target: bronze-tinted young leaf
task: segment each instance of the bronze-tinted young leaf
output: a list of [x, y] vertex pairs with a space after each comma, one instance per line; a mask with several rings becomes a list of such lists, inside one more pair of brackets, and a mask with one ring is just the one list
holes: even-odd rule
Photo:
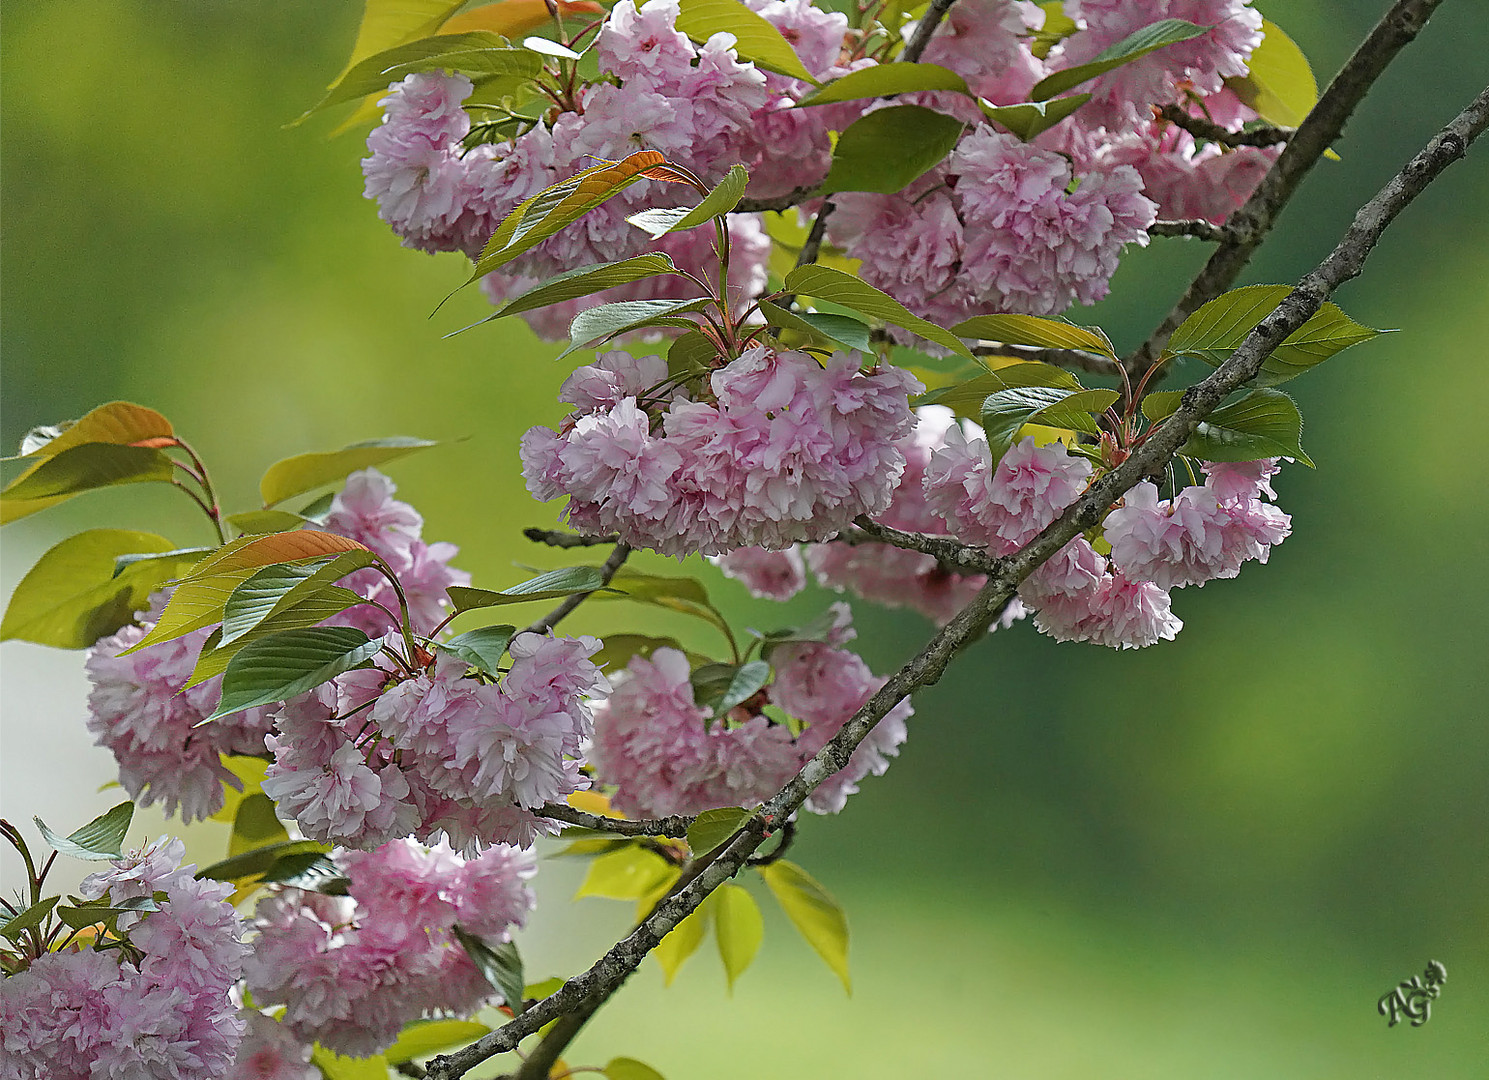
[[436, 649], [454, 656], [473, 667], [494, 677], [499, 671], [501, 660], [516, 630], [514, 625], [499, 625], [478, 628], [453, 637], [448, 641], [436, 644]]
[[185, 571], [201, 557], [194, 551], [170, 554], [163, 558], [134, 561], [115, 574], [118, 557], [140, 553], [173, 553], [172, 542], [156, 534], [97, 528], [69, 537], [48, 550], [14, 589], [0, 627], [0, 640], [24, 640], [60, 648], [85, 648], [133, 621], [135, 613], [148, 607], [150, 595], [164, 583]]
[[769, 325], [805, 334], [810, 340], [826, 343], [829, 348], [835, 344], [851, 351], [868, 352], [871, 348], [870, 329], [866, 324], [846, 316], [831, 313], [809, 312], [795, 312], [769, 301], [762, 299], [756, 302]]
[[1198, 37], [1211, 29], [1180, 19], [1164, 19], [1142, 28], [1104, 50], [1089, 62], [1056, 72], [1037, 83], [1030, 93], [1031, 100], [1038, 101], [1046, 100], [1087, 81], [1166, 46]]
[[266, 508], [292, 497], [341, 480], [352, 472], [378, 466], [411, 453], [438, 444], [429, 440], [400, 436], [394, 436], [355, 443], [336, 451], [300, 454], [282, 460], [270, 466], [260, 481], [260, 492]]
[[0, 524], [7, 524], [78, 494], [107, 487], [144, 482], [170, 482], [174, 477], [172, 459], [161, 449], [103, 443], [84, 443], [47, 458], [7, 486], [0, 494]]
[[224, 672], [221, 702], [204, 723], [250, 708], [283, 701], [314, 688], [346, 671], [365, 666], [381, 647], [380, 640], [370, 640], [362, 631], [348, 627], [314, 627], [281, 631], [249, 643], [234, 656]]
[[1026, 102], [1003, 106], [994, 106], [979, 98], [979, 105], [985, 116], [1019, 138], [1027, 142], [1070, 116], [1091, 98], [1090, 92], [1042, 101]]
[[1306, 56], [1293, 40], [1275, 24], [1264, 18], [1262, 22], [1263, 39], [1247, 60], [1247, 76], [1226, 79], [1226, 85], [1264, 121], [1282, 127], [1297, 127], [1312, 109], [1318, 98], [1317, 83]]
[[911, 331], [968, 359], [973, 359], [973, 355], [965, 344], [953, 333], [916, 316], [892, 297], [850, 274], [821, 265], [807, 265], [791, 271], [784, 280], [785, 289], [794, 294], [811, 296], [847, 307], [862, 314]]
[[579, 350], [619, 335], [652, 326], [677, 324], [678, 316], [703, 310], [714, 302], [708, 298], [688, 298], [684, 299], [658, 299], [625, 301], [601, 305], [581, 311], [570, 323], [570, 344], [556, 359], [561, 359]]
[[505, 590], [497, 591], [458, 586], [452, 586], [447, 591], [455, 610], [459, 612], [528, 601], [553, 599], [577, 593], [593, 591], [604, 587], [604, 577], [598, 567], [576, 566], [546, 572]]
[[875, 110], [862, 116], [842, 132], [834, 148], [829, 172], [820, 189], [821, 193], [854, 192], [896, 193], [943, 161], [956, 145], [965, 126], [961, 121], [934, 110], [914, 105], [898, 105]]
[[1312, 467], [1313, 463], [1300, 446], [1302, 416], [1289, 395], [1275, 389], [1265, 388], [1252, 391], [1236, 401], [1213, 411], [1196, 429], [1179, 451], [1182, 455], [1209, 461], [1234, 462], [1276, 457], [1292, 458]]
[[725, 970], [730, 993], [735, 982], [751, 964], [763, 940], [764, 927], [761, 912], [752, 895], [742, 886], [726, 881], [713, 895], [713, 910], [717, 945]]
[[812, 947], [841, 979], [846, 989], [852, 992], [848, 964], [848, 927], [843, 909], [825, 889], [799, 866], [783, 859], [759, 868], [761, 876], [792, 923]]
[[124, 840], [128, 832], [134, 810], [134, 803], [126, 800], [65, 837], [60, 836], [47, 827], [39, 817], [32, 818], [46, 842], [60, 854], [84, 860], [97, 861], [120, 858]]
[[701, 45], [718, 33], [728, 33], [736, 39], [735, 51], [742, 61], [751, 61], [761, 68], [814, 84], [818, 82], [811, 74], [778, 29], [738, 0], [679, 0], [680, 13], [676, 21], [677, 29]]
[[888, 97], [902, 93], [922, 91], [949, 91], [971, 96], [964, 78], [952, 70], [933, 63], [908, 63], [900, 62], [863, 68], [827, 82], [800, 98], [795, 105], [799, 108], [869, 98]]
[[[1193, 356], [1212, 366], [1219, 366], [1242, 344], [1251, 331], [1293, 291], [1284, 285], [1252, 285], [1232, 290], [1202, 306], [1184, 321], [1170, 339], [1165, 355]], [[1342, 350], [1383, 333], [1353, 321], [1331, 302], [1326, 302], [1304, 324], [1282, 341], [1264, 363], [1257, 380], [1260, 385], [1276, 385], [1299, 375]]]
[[168, 420], [158, 412], [129, 402], [116, 401], [97, 407], [78, 420], [33, 430], [23, 442], [19, 457], [39, 463], [70, 449], [88, 443], [105, 443], [124, 446], [141, 443], [174, 440], [174, 431]]
[[468, 284], [509, 262], [545, 239], [555, 234], [665, 162], [665, 156], [657, 151], [637, 151], [618, 162], [606, 162], [584, 171], [544, 190], [516, 207], [499, 225], [481, 253]]
[[662, 208], [640, 212], [627, 218], [629, 222], [644, 230], [654, 239], [671, 232], [685, 230], [705, 224], [716, 217], [733, 211], [742, 198], [749, 181], [749, 175], [743, 166], [736, 164], [731, 167], [725, 178], [712, 188], [700, 203], [690, 208]]

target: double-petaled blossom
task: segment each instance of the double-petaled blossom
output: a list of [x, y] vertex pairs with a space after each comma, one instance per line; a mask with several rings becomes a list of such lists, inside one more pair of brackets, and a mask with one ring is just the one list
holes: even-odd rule
[[[616, 787], [612, 804], [629, 814], [643, 817], [696, 812], [713, 807], [756, 804], [770, 797], [836, 734], [851, 715], [883, 684], [856, 655], [838, 647], [852, 636], [845, 607], [839, 605], [838, 626], [827, 641], [781, 645], [770, 654], [774, 680], [751, 700], [736, 707], [725, 717], [715, 717], [695, 700], [688, 657], [677, 649], [659, 648], [648, 659], [635, 655], [617, 678], [615, 692], [597, 707], [592, 759], [599, 782]], [[881, 774], [905, 737], [905, 720], [913, 712], [907, 698], [880, 721], [844, 767], [827, 780], [805, 804], [816, 813], [836, 813], [866, 774]], [[775, 706], [805, 725], [797, 736], [763, 710]]]
[[[794, 542], [829, 537], [859, 514], [883, 511], [905, 465], [897, 443], [913, 424], [907, 397], [920, 387], [909, 375], [885, 364], [861, 373], [856, 356], [839, 353], [823, 363], [806, 354], [755, 347], [714, 372], [695, 400], [680, 390], [653, 390], [572, 414], [557, 432], [538, 426], [523, 436], [522, 455], [529, 489], [539, 500], [568, 495], [567, 518], [582, 531], [617, 532], [628, 542], [670, 554], [722, 554], [745, 545], [780, 549]], [[581, 369], [565, 388], [569, 399], [590, 401], [584, 386], [614, 382], [614, 353], [600, 373]], [[626, 376], [628, 390], [650, 376]]]
[[85, 899], [116, 901], [154, 895], [159, 908], [122, 919], [119, 929], [130, 941], [129, 951], [76, 948], [43, 954], [20, 973], [0, 979], [0, 1075], [31, 1080], [81, 1076], [102, 1080], [212, 1080], [227, 1074], [243, 1034], [243, 1021], [228, 993], [242, 975], [245, 950], [242, 924], [226, 900], [232, 886], [192, 877], [193, 866], [180, 867], [181, 843], [164, 839], [87, 878], [80, 889]]
[[392, 1045], [406, 1024], [429, 1012], [466, 1016], [500, 995], [483, 977], [455, 936], [457, 929], [491, 945], [509, 941], [512, 929], [522, 925], [535, 900], [527, 883], [537, 869], [533, 856], [499, 844], [468, 861], [441, 845], [429, 849], [411, 841], [395, 841], [371, 851], [336, 853], [334, 860], [347, 879], [348, 896], [329, 896], [294, 888], [281, 888], [259, 903], [253, 927], [258, 931], [244, 977], [256, 1005], [284, 1007], [274, 1045], [287, 1058], [293, 1039], [320, 1044], [341, 1054], [365, 1058]]

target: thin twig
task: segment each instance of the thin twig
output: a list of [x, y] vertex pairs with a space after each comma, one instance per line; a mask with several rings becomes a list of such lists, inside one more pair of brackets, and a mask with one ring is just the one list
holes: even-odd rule
[[1208, 221], [1199, 219], [1183, 219], [1181, 220], [1158, 220], [1148, 227], [1148, 235], [1163, 237], [1185, 237], [1223, 243], [1229, 239], [1231, 234], [1224, 226], [1218, 226]]
[[676, 815], [662, 818], [630, 820], [591, 814], [560, 803], [547, 803], [535, 812], [539, 816], [592, 830], [608, 832], [624, 836], [651, 836], [684, 837], [696, 818], [691, 815]]
[[527, 627], [524, 632], [545, 634], [552, 630], [556, 625], [576, 609], [591, 595], [608, 584], [633, 549], [629, 545], [622, 541], [617, 543], [604, 564], [600, 567], [601, 581], [596, 589], [570, 595], [544, 617]]
[[1133, 454], [1092, 486], [1021, 551], [1002, 559], [982, 590], [920, 652], [887, 680], [777, 795], [765, 803], [689, 884], [657, 904], [650, 915], [587, 970], [497, 1030], [453, 1054], [436, 1057], [429, 1063], [430, 1080], [456, 1080], [481, 1061], [508, 1050], [550, 1021], [582, 1009], [591, 1011], [628, 978], [663, 937], [745, 864], [769, 833], [796, 812], [815, 789], [843, 767], [874, 726], [911, 692], [938, 681], [955, 655], [983, 634], [1013, 596], [1019, 582], [1082, 531], [1097, 524], [1105, 512], [1145, 476], [1161, 471], [1203, 418], [1229, 393], [1255, 377], [1272, 351], [1315, 312], [1338, 285], [1358, 274], [1388, 224], [1489, 126], [1489, 93], [1487, 89], [1398, 173], [1360, 212], [1333, 252], [1254, 328], [1232, 356], [1200, 383], [1185, 391], [1180, 407]]
[[926, 14], [919, 22], [912, 37], [899, 59], [900, 62], [913, 63], [918, 62], [930, 42], [932, 36], [956, 0], [932, 0]]
[[1138, 377], [1155, 363], [1173, 332], [1193, 312], [1231, 287], [1306, 175], [1328, 148], [1337, 141], [1350, 115], [1395, 56], [1418, 35], [1441, 0], [1397, 0], [1339, 71], [1246, 203], [1231, 215], [1225, 226], [1232, 235], [1214, 252], [1175, 306], [1139, 349], [1124, 361], [1128, 371]]
[[1158, 115], [1163, 119], [1183, 129], [1196, 137], [1231, 147], [1267, 147], [1286, 143], [1295, 135], [1296, 129], [1271, 126], [1262, 126], [1242, 131], [1234, 132], [1207, 119], [1192, 116], [1177, 104], [1169, 104], [1158, 109]]
[[736, 213], [754, 213], [770, 211], [784, 211], [816, 197], [820, 184], [815, 184], [810, 186], [798, 187], [783, 195], [770, 198], [743, 198], [735, 208]]
[[769, 865], [781, 859], [789, 849], [794, 841], [797, 829], [797, 824], [794, 818], [786, 821], [778, 832], [778, 843], [772, 850], [763, 855], [751, 856], [746, 863], [750, 867], [759, 867]]
[[594, 536], [558, 530], [546, 530], [534, 527], [523, 529], [523, 536], [532, 541], [563, 549], [613, 544], [619, 541], [618, 534], [609, 534]]

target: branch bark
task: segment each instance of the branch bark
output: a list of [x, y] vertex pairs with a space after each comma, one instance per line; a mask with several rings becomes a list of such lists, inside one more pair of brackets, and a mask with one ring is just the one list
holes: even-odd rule
[[1442, 0], [1397, 0], [1339, 71], [1250, 198], [1226, 222], [1230, 237], [1215, 251], [1166, 318], [1125, 362], [1128, 372], [1138, 378], [1155, 363], [1172, 334], [1190, 314], [1231, 287], [1305, 176], [1331, 144], [1337, 141], [1353, 111], [1395, 56], [1418, 35]]
[[427, 1069], [430, 1080], [456, 1080], [481, 1061], [515, 1048], [522, 1039], [563, 1014], [592, 1010], [625, 981], [660, 940], [719, 886], [744, 867], [772, 829], [795, 813], [816, 788], [842, 767], [873, 727], [910, 692], [937, 682], [954, 656], [982, 635], [1014, 594], [1019, 582], [1079, 533], [1101, 521], [1102, 514], [1144, 477], [1160, 469], [1225, 396], [1256, 376], [1267, 356], [1310, 317], [1339, 285], [1357, 275], [1387, 226], [1489, 126], [1489, 93], [1486, 89], [1361, 209], [1335, 249], [1250, 333], [1234, 354], [1204, 380], [1185, 391], [1180, 407], [1126, 461], [1102, 477], [1041, 534], [1015, 554], [999, 560], [985, 587], [923, 650], [895, 673], [777, 795], [763, 805], [692, 881], [655, 906], [651, 914], [585, 972], [568, 980], [560, 989], [499, 1029], [457, 1052], [432, 1058]]
[[[546, 616], [527, 627], [525, 631], [543, 634], [552, 630], [558, 623], [598, 590], [591, 590], [568, 596]], [[625, 561], [632, 549], [629, 545], [622, 541], [616, 543], [614, 549], [601, 567], [601, 586], [608, 585], [616, 572]]]
[[620, 539], [616, 533], [594, 536], [558, 530], [546, 530], [534, 527], [523, 529], [523, 535], [531, 541], [563, 549], [604, 545], [617, 543]]
[[929, 555], [935, 558], [942, 569], [954, 574], [985, 574], [993, 572], [998, 568], [998, 560], [981, 548], [972, 547], [948, 538], [932, 537], [905, 531], [877, 523], [862, 514], [854, 522], [855, 528], [844, 530], [830, 541], [854, 545], [869, 543], [881, 543]]
[[1217, 226], [1207, 220], [1189, 219], [1155, 221], [1147, 230], [1150, 236], [1173, 237], [1186, 237], [1217, 242], [1226, 242], [1232, 234], [1225, 226]]
[[1180, 105], [1170, 104], [1158, 109], [1158, 116], [1197, 137], [1232, 147], [1266, 147], [1288, 142], [1295, 133], [1295, 129], [1266, 126], [1235, 132], [1206, 119], [1190, 116]]
[[608, 832], [623, 836], [652, 836], [683, 837], [696, 818], [691, 815], [677, 815], [656, 819], [641, 819], [637, 820], [613, 818], [588, 813], [563, 804], [549, 803], [534, 812], [539, 816], [596, 831]]

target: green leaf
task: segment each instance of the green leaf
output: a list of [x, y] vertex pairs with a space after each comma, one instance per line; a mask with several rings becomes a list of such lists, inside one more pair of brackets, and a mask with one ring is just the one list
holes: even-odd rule
[[366, 665], [382, 646], [379, 640], [371, 640], [360, 630], [348, 627], [312, 627], [280, 631], [249, 643], [234, 656], [224, 672], [222, 696], [219, 705], [203, 723], [250, 708], [287, 700], [314, 688], [344, 672]]
[[148, 913], [160, 910], [160, 904], [152, 897], [133, 897], [110, 903], [95, 903], [76, 906], [58, 906], [55, 913], [63, 923], [75, 930], [112, 920], [122, 913]]
[[510, 300], [494, 313], [480, 322], [486, 322], [593, 294], [621, 285], [654, 276], [679, 273], [669, 256], [663, 253], [651, 252], [621, 261], [583, 266], [563, 273]]
[[351, 551], [319, 562], [271, 565], [260, 569], [235, 588], [224, 605], [220, 647], [231, 643], [267, 621], [312, 597], [334, 595], [336, 604], [326, 617], [361, 601], [361, 597], [347, 589], [335, 587], [333, 583], [346, 575], [371, 565], [376, 557], [369, 551]]
[[[1219, 366], [1239, 348], [1251, 331], [1293, 291], [1289, 285], [1251, 285], [1228, 292], [1200, 307], [1175, 331], [1164, 354], [1168, 356], [1195, 356], [1211, 366]], [[1282, 341], [1264, 363], [1256, 381], [1261, 385], [1275, 385], [1295, 377], [1342, 350], [1382, 334], [1349, 318], [1333, 302], [1326, 302], [1304, 324]]]
[[106, 487], [145, 482], [170, 482], [173, 478], [172, 459], [160, 449], [102, 443], [86, 443], [63, 451], [19, 477], [0, 492], [0, 523], [6, 524], [77, 494]]
[[558, 598], [577, 593], [591, 592], [604, 587], [604, 576], [600, 568], [589, 566], [573, 566], [547, 572], [500, 592], [461, 586], [451, 586], [447, 591], [455, 610], [459, 612], [523, 602]]
[[1052, 0], [1039, 5], [1044, 15], [1044, 21], [1040, 29], [1032, 32], [1031, 52], [1039, 59], [1044, 60], [1054, 46], [1077, 31], [1079, 25], [1064, 13], [1063, 0]]
[[223, 785], [224, 806], [210, 816], [210, 820], [232, 824], [243, 800], [253, 794], [261, 791], [268, 764], [265, 758], [243, 755], [221, 755], [222, 766], [241, 784], [241, 789], [228, 782]]
[[764, 927], [761, 912], [752, 895], [742, 886], [726, 881], [714, 894], [712, 900], [716, 939], [731, 993], [735, 981], [750, 966], [763, 940]]
[[814, 84], [818, 84], [777, 28], [737, 0], [679, 0], [680, 12], [675, 24], [677, 29], [699, 44], [704, 44], [715, 34], [722, 32], [733, 35], [736, 40], [735, 51], [741, 61], [752, 61], [758, 67]]
[[195, 878], [229, 881], [235, 881], [264, 874], [282, 857], [311, 853], [316, 854], [327, 854], [331, 847], [318, 841], [304, 840], [286, 840], [274, 843], [227, 858], [197, 871]]
[[441, 70], [452, 71], [471, 76], [517, 75], [535, 79], [542, 69], [542, 59], [526, 49], [514, 48], [499, 34], [479, 30], [466, 33], [430, 36], [408, 41], [369, 56], [349, 69], [318, 102], [293, 122], [291, 126], [297, 125], [324, 109], [382, 91], [412, 73]]
[[1179, 19], [1165, 19], [1142, 28], [1104, 50], [1089, 62], [1057, 72], [1041, 80], [1029, 94], [1033, 101], [1043, 101], [1165, 46], [1192, 39], [1212, 29]]
[[178, 582], [160, 618], [145, 637], [124, 652], [129, 653], [177, 638], [220, 621], [226, 604], [236, 587], [264, 566], [313, 560], [350, 551], [368, 551], [360, 542], [332, 533], [315, 530], [298, 530], [257, 536], [245, 536], [223, 546], [194, 565], [189, 573]]
[[44, 922], [60, 899], [58, 896], [51, 896], [25, 909], [0, 926], [0, 936], [12, 940], [18, 940], [26, 930], [38, 927]]
[[799, 332], [814, 340], [825, 340], [828, 345], [838, 345], [850, 351], [868, 352], [871, 348], [870, 329], [866, 324], [846, 316], [830, 313], [808, 312], [795, 312], [767, 300], [761, 299], [756, 301], [767, 322], [773, 326]]
[[626, 600], [661, 607], [701, 619], [720, 629], [725, 635], [729, 635], [728, 623], [712, 603], [703, 584], [695, 578], [648, 574], [622, 566], [613, 576], [608, 591], [597, 593], [592, 599], [601, 601]]
[[60, 854], [91, 861], [101, 861], [121, 858], [123, 842], [127, 834], [134, 810], [134, 803], [126, 800], [65, 837], [59, 836], [46, 826], [39, 817], [33, 819], [46, 842]]
[[695, 700], [700, 707], [710, 709], [715, 719], [723, 719], [733, 708], [752, 697], [770, 681], [772, 667], [764, 660], [755, 660], [739, 665], [708, 665], [695, 671], [693, 677]]
[[591, 863], [585, 879], [575, 894], [575, 899], [589, 896], [622, 900], [635, 900], [664, 886], [677, 875], [677, 870], [660, 856], [634, 843], [621, 849], [601, 855]]
[[383, 1055], [387, 1063], [395, 1065], [425, 1057], [443, 1050], [474, 1041], [492, 1030], [489, 1026], [475, 1021], [454, 1019], [415, 1020], [405, 1026], [396, 1042]]
[[652, 953], [664, 974], [664, 984], [670, 986], [682, 964], [698, 949], [707, 934], [711, 904], [706, 902], [689, 914], [666, 933]]
[[457, 925], [452, 928], [455, 936], [488, 983], [499, 992], [504, 1002], [517, 1016], [524, 1011], [525, 1001], [523, 994], [525, 983], [522, 960], [515, 944], [510, 942], [488, 943]]
[[311, 1061], [321, 1072], [326, 1080], [389, 1080], [389, 1065], [386, 1059], [381, 1055], [364, 1058], [356, 1058], [339, 1055], [316, 1044], [312, 1050]]
[[969, 359], [974, 357], [967, 347], [955, 334], [916, 316], [890, 296], [850, 274], [821, 265], [808, 265], [792, 270], [783, 283], [788, 292], [814, 297], [844, 306], [865, 315], [906, 329]]
[[994, 106], [980, 98], [978, 103], [985, 116], [1022, 140], [1027, 142], [1070, 116], [1092, 98], [1090, 92], [1042, 101], [1027, 102], [1004, 106]]
[[[171, 542], [157, 534], [111, 529], [91, 529], [68, 538], [49, 549], [15, 587], [0, 625], [0, 640], [23, 640], [59, 648], [83, 649], [133, 621], [135, 613], [148, 607], [150, 595], [160, 586], [194, 564], [200, 556], [195, 553], [174, 554]], [[164, 553], [170, 557], [132, 562], [115, 576], [119, 556], [143, 552]]]
[[689, 330], [679, 335], [671, 344], [668, 350], [667, 357], [669, 375], [705, 374], [720, 355], [718, 346], [697, 330]]
[[1052, 365], [1034, 362], [1014, 364], [994, 369], [962, 382], [931, 391], [914, 400], [915, 405], [938, 404], [949, 407], [960, 416], [980, 421], [982, 404], [989, 394], [1002, 390], [1023, 387], [1047, 387], [1075, 392], [1084, 389], [1072, 374]]
[[848, 965], [848, 928], [844, 911], [826, 890], [800, 867], [786, 860], [780, 860], [759, 868], [761, 876], [792, 923], [816, 952], [841, 979], [846, 989], [852, 993]]
[[1179, 451], [1182, 455], [1217, 462], [1240, 462], [1275, 457], [1290, 457], [1313, 468], [1313, 463], [1300, 446], [1302, 416], [1289, 395], [1275, 389], [1265, 388], [1252, 391], [1240, 399], [1215, 410], [1199, 425]]
[[276, 883], [291, 887], [314, 891], [327, 895], [349, 895], [349, 881], [328, 855], [309, 852], [285, 854], [274, 861], [260, 879], [260, 883]]
[[1316, 104], [1318, 97], [1317, 83], [1306, 56], [1291, 38], [1270, 20], [1262, 19], [1264, 38], [1247, 60], [1248, 74], [1243, 77], [1226, 79], [1226, 85], [1263, 120], [1276, 126], [1296, 128]]
[[1073, 392], [1057, 388], [1033, 386], [997, 391], [984, 400], [981, 416], [994, 468], [1016, 440], [1019, 429], [1030, 423], [1070, 428], [1090, 434], [1099, 434], [1101, 429], [1092, 421], [1090, 414], [1102, 412], [1121, 396], [1114, 390], [1087, 390]]
[[665, 156], [655, 151], [639, 151], [618, 162], [606, 162], [584, 171], [542, 191], [520, 204], [502, 221], [488, 241], [467, 284], [504, 265], [564, 228], [641, 178], [648, 171], [664, 164]]
[[502, 657], [517, 628], [512, 625], [497, 625], [478, 628], [461, 634], [445, 642], [436, 644], [436, 649], [454, 656], [475, 668], [493, 677], [497, 675]]
[[277, 510], [259, 510], [243, 512], [225, 516], [224, 522], [244, 535], [270, 533], [293, 530], [310, 523], [308, 519], [292, 512]]
[[288, 832], [278, 818], [273, 801], [260, 790], [246, 796], [239, 802], [229, 840], [228, 853], [230, 857], [289, 840]]
[[260, 494], [266, 508], [326, 484], [338, 482], [353, 472], [377, 466], [421, 449], [437, 445], [432, 441], [417, 438], [394, 436], [355, 443], [337, 451], [300, 454], [277, 462], [268, 469], [260, 481]]
[[798, 108], [869, 98], [889, 97], [897, 94], [921, 91], [952, 91], [971, 96], [971, 92], [962, 76], [947, 68], [931, 63], [891, 63], [865, 68], [822, 84], [796, 102]]
[[601, 1072], [609, 1080], [664, 1080], [663, 1075], [652, 1067], [638, 1060], [627, 1057], [617, 1057], [610, 1060]]
[[942, 162], [956, 145], [964, 129], [963, 121], [918, 105], [898, 105], [875, 110], [854, 121], [840, 136], [835, 146], [829, 172], [820, 189], [820, 193], [855, 192], [896, 193]]
[[1179, 407], [1182, 401], [1183, 391], [1159, 391], [1147, 394], [1141, 401], [1141, 411], [1148, 420], [1155, 423], [1167, 418]]
[[644, 211], [627, 218], [629, 222], [646, 231], [654, 240], [670, 232], [686, 230], [707, 223], [716, 217], [733, 211], [742, 198], [749, 181], [749, 175], [742, 165], [734, 164], [722, 181], [713, 187], [700, 203], [691, 208], [659, 209]]
[[995, 314], [972, 317], [951, 328], [960, 337], [998, 342], [1003, 344], [1080, 350], [1116, 359], [1114, 348], [1104, 332], [1097, 327], [1083, 327], [1059, 320], [1019, 314]]
[[735, 807], [727, 807], [706, 810], [699, 814], [687, 831], [688, 844], [694, 856], [702, 855], [714, 849], [734, 835], [752, 815], [752, 811]]
[[655, 325], [671, 325], [677, 316], [702, 310], [714, 302], [708, 298], [660, 299], [625, 301], [600, 305], [580, 312], [572, 321], [569, 328], [570, 344], [556, 359], [561, 359], [575, 352], [615, 336]]

